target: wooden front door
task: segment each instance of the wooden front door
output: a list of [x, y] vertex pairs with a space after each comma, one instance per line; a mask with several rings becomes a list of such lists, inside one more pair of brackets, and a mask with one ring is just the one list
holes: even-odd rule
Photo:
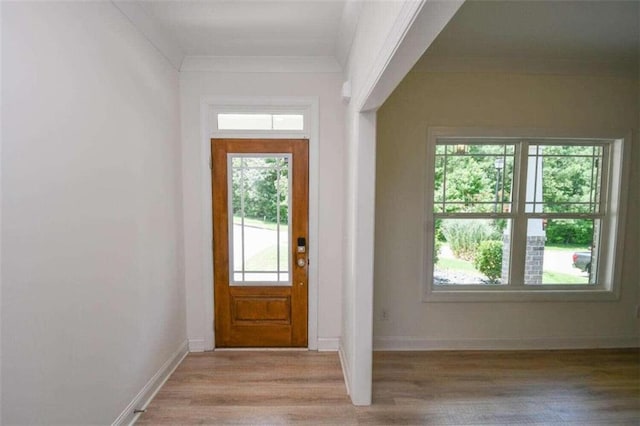
[[215, 335], [216, 347], [307, 347], [308, 265], [308, 140], [211, 139], [214, 257]]

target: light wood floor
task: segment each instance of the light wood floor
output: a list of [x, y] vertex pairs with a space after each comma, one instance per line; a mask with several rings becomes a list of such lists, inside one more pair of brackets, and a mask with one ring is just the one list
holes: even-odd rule
[[453, 352], [374, 352], [374, 374], [373, 405], [369, 407], [353, 407], [347, 395], [337, 354], [310, 352], [215, 352], [189, 355], [153, 400], [137, 424], [302, 424], [361, 425], [422, 424], [446, 425], [495, 424], [572, 424], [581, 425], [640, 424], [640, 352], [636, 350], [591, 350], [581, 351]]

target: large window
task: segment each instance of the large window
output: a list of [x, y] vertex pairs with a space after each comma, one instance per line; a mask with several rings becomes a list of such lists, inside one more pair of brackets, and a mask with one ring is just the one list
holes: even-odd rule
[[585, 293], [611, 292], [614, 272], [616, 239], [620, 215], [620, 197], [622, 158], [622, 140], [600, 139], [501, 138], [437, 136], [430, 138], [427, 198], [427, 250], [426, 267], [427, 297], [439, 294], [527, 292], [556, 293], [580, 292]]

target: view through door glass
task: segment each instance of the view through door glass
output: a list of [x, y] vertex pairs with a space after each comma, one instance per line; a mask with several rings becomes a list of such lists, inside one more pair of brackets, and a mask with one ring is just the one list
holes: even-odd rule
[[229, 241], [230, 267], [233, 272], [231, 285], [245, 285], [272, 284], [290, 285], [290, 236], [289, 232], [290, 224], [289, 218], [291, 195], [290, 175], [291, 154], [284, 154], [259, 156], [250, 154], [228, 154], [229, 193], [228, 198], [229, 217], [234, 217], [230, 224], [230, 233], [233, 237]]

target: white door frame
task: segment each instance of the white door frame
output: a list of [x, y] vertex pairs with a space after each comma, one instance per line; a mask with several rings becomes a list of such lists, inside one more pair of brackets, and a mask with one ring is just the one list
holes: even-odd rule
[[[202, 243], [203, 253], [209, 253], [203, 257], [203, 278], [205, 323], [204, 350], [211, 350], [215, 348], [214, 321], [213, 260], [212, 242], [213, 238], [212, 223], [212, 185], [210, 165], [211, 151], [211, 138], [308, 139], [309, 143], [309, 252], [308, 350], [318, 350], [318, 239], [319, 205], [319, 97], [288, 97], [204, 96], [200, 100], [201, 151], [202, 191], [201, 198], [203, 225]], [[244, 112], [296, 112], [304, 114], [305, 127], [303, 131], [289, 131], [285, 132], [265, 131], [218, 131], [215, 119], [216, 111], [229, 111], [229, 108]]]
[[[347, 384], [354, 405], [370, 405], [372, 398], [373, 302], [373, 248], [375, 244], [375, 210], [376, 112], [418, 60], [465, 0], [436, 1], [418, 0], [403, 0], [403, 6], [381, 46], [375, 46], [378, 54], [356, 91], [350, 106], [351, 137], [346, 138], [353, 155], [347, 166], [355, 170], [348, 185], [354, 188], [352, 206], [347, 205], [347, 220], [353, 221], [346, 224], [352, 240], [345, 254], [347, 261], [345, 272], [346, 280], [343, 284], [353, 293], [352, 321], [343, 321], [342, 339], [348, 338], [352, 343], [348, 349], [352, 353], [345, 353], [345, 345], [341, 342], [341, 351]], [[344, 326], [352, 328], [345, 332]], [[372, 48], [366, 45], [360, 49]]]

